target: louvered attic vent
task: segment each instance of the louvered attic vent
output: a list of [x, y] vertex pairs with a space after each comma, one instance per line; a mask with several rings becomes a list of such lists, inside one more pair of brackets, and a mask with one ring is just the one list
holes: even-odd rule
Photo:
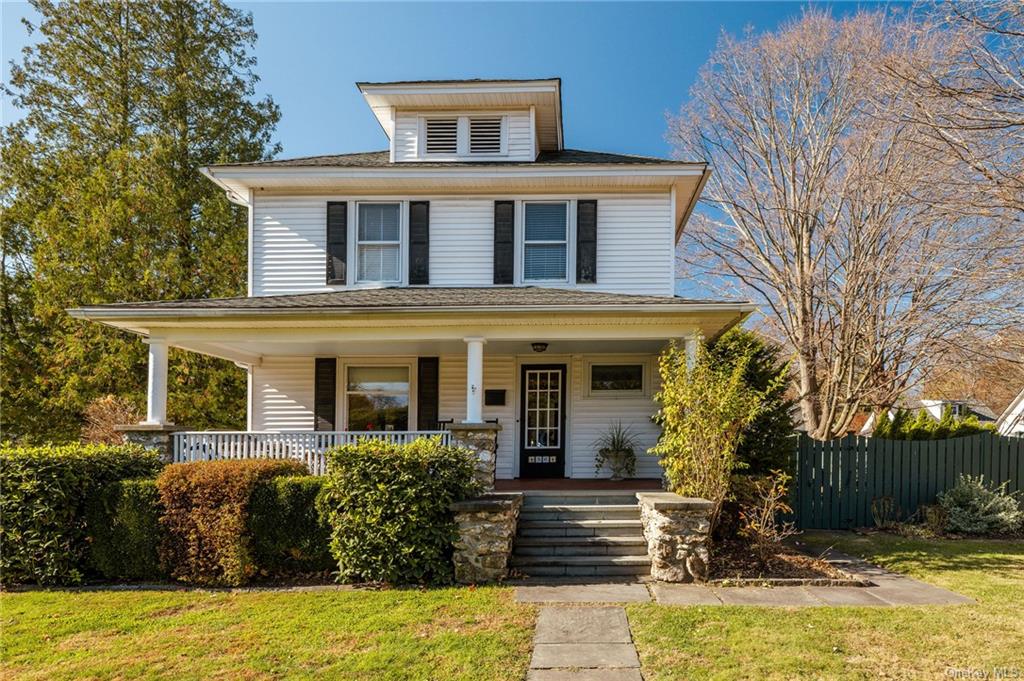
[[470, 154], [501, 154], [502, 119], [499, 115], [494, 117], [470, 117]]
[[427, 118], [426, 123], [426, 154], [445, 154], [456, 155], [458, 150], [457, 139], [458, 118]]

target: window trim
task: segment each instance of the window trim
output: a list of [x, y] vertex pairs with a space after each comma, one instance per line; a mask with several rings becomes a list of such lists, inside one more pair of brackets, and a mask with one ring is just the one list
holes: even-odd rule
[[[359, 368], [382, 368], [403, 367], [407, 369], [409, 378], [408, 417], [409, 431], [415, 431], [418, 417], [417, 392], [418, 388], [416, 366], [417, 358], [373, 357], [360, 357], [354, 361], [343, 361], [339, 358], [340, 369], [337, 373], [337, 392], [339, 396], [337, 407], [338, 415], [337, 423], [342, 426], [342, 432], [363, 432], [349, 427], [348, 386], [348, 372], [350, 367]], [[383, 432], [403, 432], [401, 431], [379, 431]]]
[[[519, 280], [521, 284], [542, 284], [547, 283], [570, 284], [574, 283], [573, 270], [575, 265], [574, 260], [570, 255], [574, 241], [573, 235], [574, 231], [573, 205], [575, 201], [567, 199], [535, 200], [526, 199], [520, 202], [518, 213], [521, 226], [517, 240], [517, 244], [519, 252]], [[566, 211], [566, 234], [564, 241], [527, 241], [526, 234], [526, 219], [527, 207], [531, 204], [565, 205]], [[564, 245], [566, 250], [565, 259], [565, 274], [563, 278], [545, 279], [526, 278], [526, 253], [528, 244], [533, 245]]]
[[[374, 200], [354, 201], [353, 240], [353, 261], [355, 273], [352, 284], [359, 286], [372, 286], [401, 285], [405, 283], [406, 277], [405, 267], [407, 242], [407, 201]], [[390, 205], [397, 206], [399, 214], [398, 235], [398, 241], [363, 241], [359, 239], [360, 205]], [[361, 270], [360, 249], [361, 245], [379, 245], [398, 246], [398, 278], [394, 280], [379, 280], [363, 279]]]
[[[651, 362], [648, 356], [625, 355], [621, 356], [599, 356], [586, 359], [584, 368], [585, 396], [591, 399], [628, 399], [640, 397], [648, 397], [651, 392]], [[620, 366], [627, 365], [640, 366], [642, 386], [640, 390], [593, 390], [592, 370], [594, 366]]]

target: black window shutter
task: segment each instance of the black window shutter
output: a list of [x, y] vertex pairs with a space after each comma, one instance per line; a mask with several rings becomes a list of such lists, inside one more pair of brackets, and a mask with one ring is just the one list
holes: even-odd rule
[[335, 431], [337, 362], [336, 358], [315, 358], [314, 400], [314, 430], [321, 431]]
[[409, 205], [409, 233], [410, 237], [409, 250], [409, 285], [424, 285], [429, 284], [429, 201], [411, 201]]
[[577, 205], [577, 255], [576, 262], [577, 274], [576, 279], [577, 283], [596, 283], [597, 253], [597, 200], [578, 200]]
[[514, 283], [514, 201], [494, 201], [494, 254], [493, 283], [497, 285], [508, 285]]
[[327, 202], [327, 211], [326, 250], [327, 255], [326, 270], [326, 284], [345, 285], [347, 280], [347, 202]]
[[439, 414], [439, 357], [419, 357], [418, 362], [417, 385], [417, 426], [419, 430], [434, 430], [438, 428]]

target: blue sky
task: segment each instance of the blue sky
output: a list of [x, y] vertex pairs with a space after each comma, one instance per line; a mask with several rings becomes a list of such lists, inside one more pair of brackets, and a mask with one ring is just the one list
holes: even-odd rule
[[[562, 77], [566, 146], [573, 148], [667, 156], [665, 113], [677, 111], [722, 30], [737, 34], [749, 25], [759, 31], [772, 29], [789, 17], [798, 16], [805, 4], [794, 2], [594, 3], [366, 3], [253, 2], [232, 4], [252, 12], [259, 39], [256, 49], [261, 93], [270, 93], [283, 111], [276, 138], [283, 144], [282, 157], [385, 149], [387, 140], [353, 84], [358, 80], [372, 81], [474, 77], [487, 78]], [[28, 37], [19, 19], [34, 16], [28, 3], [2, 2], [2, 51], [4, 79]], [[862, 4], [832, 3], [836, 13], [854, 12]], [[5, 123], [18, 114], [5, 99], [2, 112]]]

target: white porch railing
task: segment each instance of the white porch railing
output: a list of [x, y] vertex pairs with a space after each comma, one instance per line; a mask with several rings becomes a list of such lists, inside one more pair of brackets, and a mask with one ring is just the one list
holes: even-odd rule
[[360, 438], [370, 438], [406, 444], [420, 437], [431, 437], [440, 436], [445, 445], [449, 444], [451, 435], [448, 431], [289, 431], [285, 432], [253, 431], [194, 431], [173, 433], [173, 459], [175, 463], [224, 459], [273, 458], [294, 458], [304, 462], [313, 475], [323, 475], [326, 471], [325, 451], [335, 446], [354, 443]]

